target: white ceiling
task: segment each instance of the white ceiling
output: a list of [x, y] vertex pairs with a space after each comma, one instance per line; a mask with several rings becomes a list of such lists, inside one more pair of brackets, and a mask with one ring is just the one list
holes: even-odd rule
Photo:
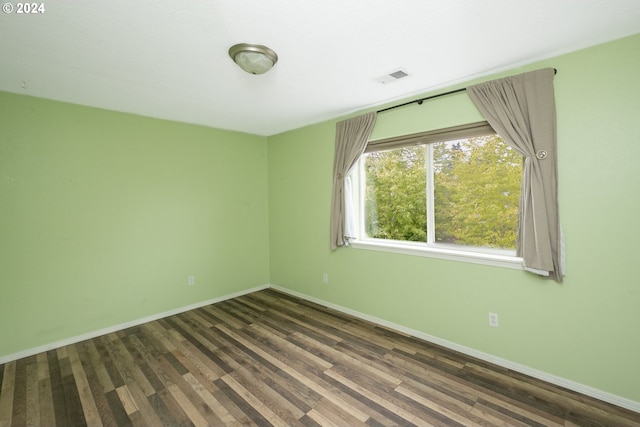
[[[410, 96], [640, 32], [640, 0], [198, 0], [44, 0], [44, 14], [0, 13], [0, 90], [149, 116], [263, 135], [271, 135], [383, 103]], [[228, 58], [228, 47], [241, 42], [265, 44], [279, 53], [279, 61], [269, 73], [256, 76], [245, 73]], [[411, 76], [385, 85], [375, 82], [378, 77], [403, 67]]]

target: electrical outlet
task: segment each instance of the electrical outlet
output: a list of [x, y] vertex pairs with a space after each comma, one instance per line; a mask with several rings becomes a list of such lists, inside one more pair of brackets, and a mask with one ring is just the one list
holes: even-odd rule
[[497, 313], [490, 312], [489, 315], [489, 326], [496, 327], [498, 327], [499, 326], [498, 315]]
[[189, 276], [188, 279], [188, 285], [190, 286], [195, 285], [195, 276]]
[[322, 276], [322, 280], [324, 284], [328, 284], [329, 282], [329, 278], [327, 273], [324, 273]]

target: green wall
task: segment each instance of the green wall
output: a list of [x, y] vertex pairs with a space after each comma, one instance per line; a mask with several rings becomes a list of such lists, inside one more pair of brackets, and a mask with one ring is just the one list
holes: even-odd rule
[[[545, 67], [558, 68], [555, 84], [558, 122], [560, 214], [567, 245], [567, 275], [564, 284], [546, 281], [524, 271], [350, 248], [329, 251], [329, 224], [335, 120], [269, 137], [269, 194], [271, 283], [582, 384], [640, 402], [640, 278], [635, 266], [640, 235], [640, 167], [640, 35], [635, 36], [509, 71], [483, 80]], [[464, 93], [380, 114], [374, 137], [444, 127], [481, 118]], [[499, 313], [500, 328], [488, 327], [488, 312]], [[322, 284], [322, 273], [329, 273], [329, 284]]]
[[[0, 92], [0, 357], [269, 283], [267, 196], [267, 138], [106, 111]], [[195, 286], [187, 286], [187, 278], [195, 275]]]

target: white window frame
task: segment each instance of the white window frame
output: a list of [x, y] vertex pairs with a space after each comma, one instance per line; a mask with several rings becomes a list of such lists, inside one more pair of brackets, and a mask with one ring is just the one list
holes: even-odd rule
[[352, 248], [395, 253], [478, 264], [514, 269], [523, 270], [523, 259], [516, 256], [516, 250], [511, 250], [459, 245], [435, 242], [433, 178], [433, 144], [426, 144], [427, 154], [427, 187], [429, 191], [427, 199], [427, 242], [418, 242], [383, 239], [368, 237], [365, 230], [365, 176], [365, 153], [360, 157], [351, 174], [353, 213], [356, 225], [356, 238], [350, 244]]

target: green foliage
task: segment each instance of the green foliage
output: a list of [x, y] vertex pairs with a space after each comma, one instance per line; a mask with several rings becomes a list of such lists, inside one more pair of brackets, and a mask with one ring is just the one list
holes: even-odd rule
[[[515, 248], [522, 167], [522, 157], [497, 136], [489, 136], [432, 145], [433, 154], [435, 235], [436, 242], [502, 248]], [[367, 154], [366, 167], [367, 190], [365, 214], [367, 234], [377, 238], [410, 241], [427, 241], [427, 189], [426, 146], [413, 146]]]
[[366, 219], [366, 231], [369, 236], [386, 239], [416, 241], [426, 241], [426, 187], [425, 146], [414, 146], [388, 151], [371, 153], [367, 156], [366, 169], [367, 194], [365, 211]]

